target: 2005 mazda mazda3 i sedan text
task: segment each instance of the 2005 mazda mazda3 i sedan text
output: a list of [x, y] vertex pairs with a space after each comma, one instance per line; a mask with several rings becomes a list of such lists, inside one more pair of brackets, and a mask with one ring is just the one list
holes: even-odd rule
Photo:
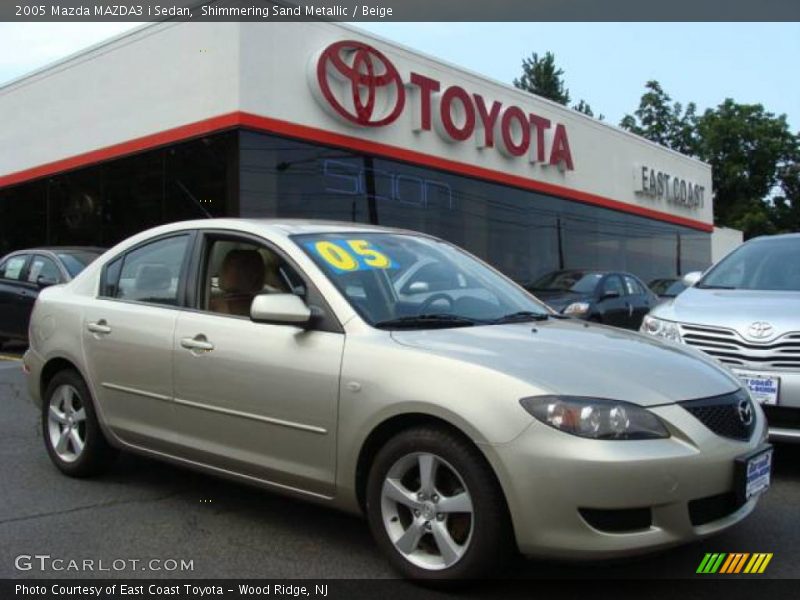
[[227, 219], [177, 223], [141, 233], [111, 249], [69, 284], [43, 290], [34, 310], [25, 364], [32, 396], [41, 407], [44, 438], [52, 462], [68, 476], [89, 476], [108, 466], [117, 449], [128, 449], [353, 511], [364, 511], [379, 546], [403, 575], [421, 579], [474, 577], [489, 573], [515, 548], [535, 557], [606, 558], [654, 550], [719, 532], [746, 517], [769, 484], [771, 456], [763, 414], [736, 377], [698, 351], [646, 336], [558, 316], [503, 275], [453, 245], [422, 234], [353, 224]]

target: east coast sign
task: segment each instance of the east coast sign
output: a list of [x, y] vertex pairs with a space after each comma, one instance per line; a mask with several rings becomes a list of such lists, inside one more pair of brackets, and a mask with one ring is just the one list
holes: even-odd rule
[[474, 143], [476, 148], [494, 148], [510, 159], [523, 160], [546, 167], [555, 167], [562, 171], [575, 170], [566, 126], [512, 104], [505, 105], [500, 101], [486, 98], [459, 85], [445, 86], [434, 77], [414, 71], [404, 74], [379, 50], [360, 41], [344, 40], [331, 44], [315, 55], [309, 63], [308, 80], [315, 97], [324, 110], [337, 119], [355, 127], [376, 128], [388, 126], [410, 109], [413, 130], [419, 134], [434, 133], [448, 143]]

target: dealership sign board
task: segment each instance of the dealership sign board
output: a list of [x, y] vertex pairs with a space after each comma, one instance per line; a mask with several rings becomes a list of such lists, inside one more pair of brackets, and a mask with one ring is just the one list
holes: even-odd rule
[[695, 182], [647, 165], [635, 165], [633, 175], [635, 192], [640, 195], [693, 209], [698, 209], [705, 206], [705, 187]]
[[528, 111], [515, 104], [504, 105], [502, 101], [490, 99], [456, 84], [445, 87], [438, 79], [413, 70], [404, 78], [393, 63], [378, 49], [360, 41], [346, 40], [332, 43], [318, 53], [310, 63], [308, 77], [311, 88], [322, 107], [333, 116], [350, 125], [375, 128], [390, 125], [407, 110], [412, 111], [414, 132], [435, 132], [447, 143], [474, 143], [477, 148], [495, 148], [507, 157], [522, 160], [545, 167], [554, 166], [563, 171], [575, 169], [565, 125]]

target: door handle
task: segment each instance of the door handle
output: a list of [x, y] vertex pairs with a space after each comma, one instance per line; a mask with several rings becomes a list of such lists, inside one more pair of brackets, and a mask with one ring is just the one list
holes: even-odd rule
[[89, 322], [87, 325], [87, 329], [91, 332], [99, 334], [110, 334], [112, 330], [108, 325], [105, 319], [100, 319], [99, 321], [93, 322]]
[[215, 348], [214, 344], [208, 341], [205, 335], [199, 334], [193, 338], [189, 337], [185, 337], [180, 340], [181, 346], [192, 351], [210, 352]]

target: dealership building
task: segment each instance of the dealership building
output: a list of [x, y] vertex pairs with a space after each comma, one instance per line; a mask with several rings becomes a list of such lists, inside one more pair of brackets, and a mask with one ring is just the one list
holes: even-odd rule
[[264, 23], [166, 23], [149, 24], [0, 87], [0, 252], [39, 245], [111, 245], [140, 230], [165, 222], [208, 216], [295, 217], [372, 223], [423, 231], [459, 244], [523, 283], [557, 268], [623, 269], [649, 280], [707, 267], [711, 260], [712, 199], [710, 166], [569, 109], [347, 26], [326, 22]]

